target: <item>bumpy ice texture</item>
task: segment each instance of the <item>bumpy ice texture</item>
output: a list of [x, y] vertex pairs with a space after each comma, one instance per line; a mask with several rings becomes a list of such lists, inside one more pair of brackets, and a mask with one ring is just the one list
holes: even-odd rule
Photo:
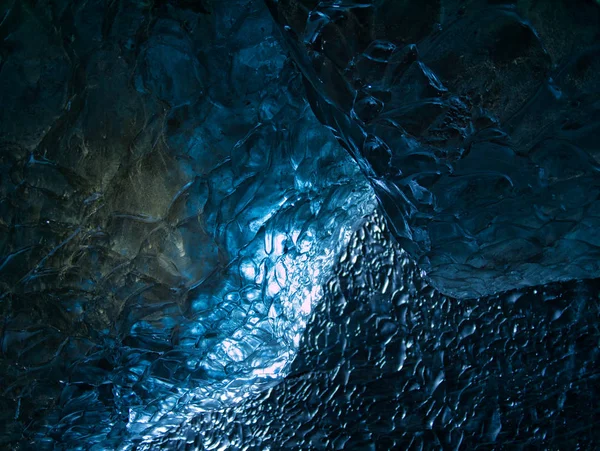
[[[597, 120], [597, 7], [590, 2], [279, 1], [269, 3], [285, 34], [283, 47], [265, 5], [258, 0], [48, 1], [7, 0], [0, 5], [0, 228], [1, 234], [0, 447], [20, 449], [459, 449], [511, 447], [591, 449], [598, 445], [598, 280], [571, 281], [476, 298], [480, 294], [548, 281], [596, 275], [597, 164], [592, 139]], [[305, 97], [358, 163], [358, 168], [312, 114]], [[355, 231], [354, 222], [373, 210], [374, 200], [367, 178], [383, 206]], [[287, 49], [308, 82], [291, 63]]]
[[327, 1], [303, 0], [268, 0], [275, 18], [280, 23], [292, 55], [304, 74], [311, 103], [320, 121], [330, 126], [369, 178], [397, 238], [440, 290], [455, 297], [470, 298], [515, 288], [600, 275], [599, 233], [600, 223], [600, 149], [597, 138], [600, 127], [600, 8], [592, 1], [474, 0], [425, 0], [417, 3], [407, 0]]
[[422, 273], [393, 239], [381, 214], [377, 213], [365, 220], [343, 253], [308, 326], [302, 347], [287, 378], [262, 396], [221, 412], [207, 413], [150, 446], [176, 449], [305, 450], [347, 450], [596, 449], [600, 440], [598, 424], [600, 387], [597, 361], [600, 356], [599, 307], [600, 284], [598, 280], [558, 283], [478, 299], [462, 300], [443, 296], [424, 279]]
[[306, 101], [299, 75], [275, 37], [273, 22], [263, 2], [255, 1], [214, 2], [201, 7], [194, 2], [73, 1], [29, 2], [3, 1], [0, 13], [2, 48], [0, 75], [1, 218], [0, 223], [1, 350], [0, 448], [16, 443], [69, 448], [96, 446], [105, 449], [157, 436], [197, 412], [237, 402], [286, 374], [313, 306], [319, 298], [339, 247], [347, 242], [353, 221], [373, 209], [373, 194], [365, 180], [332, 135], [318, 123]]

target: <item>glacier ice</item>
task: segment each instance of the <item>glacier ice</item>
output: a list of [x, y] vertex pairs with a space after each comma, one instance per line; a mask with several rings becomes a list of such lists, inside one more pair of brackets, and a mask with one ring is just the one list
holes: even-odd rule
[[599, 8], [592, 1], [320, 0], [0, 0], [0, 371], [0, 449], [461, 449], [498, 447], [588, 449], [597, 448], [599, 320], [598, 252], [598, 70]]
[[394, 0], [357, 1], [267, 0], [293, 56], [304, 76], [311, 103], [320, 121], [332, 128], [369, 178], [398, 240], [426, 272], [436, 287], [447, 294], [462, 298], [477, 297], [515, 288], [600, 275], [598, 229], [600, 225], [600, 157], [597, 136], [599, 128], [600, 9], [589, 1], [456, 1], [426, 0], [418, 3]]
[[194, 449], [325, 449], [329, 450], [454, 449], [596, 449], [600, 436], [597, 426], [599, 386], [597, 360], [600, 356], [598, 328], [600, 284], [597, 279], [549, 284], [544, 287], [516, 290], [477, 299], [460, 300], [444, 296], [427, 282], [421, 271], [394, 240], [381, 214], [377, 212], [365, 219], [336, 263], [335, 274], [325, 285], [323, 299], [316, 308], [289, 376], [262, 396], [223, 411], [200, 414], [194, 420], [155, 442], [155, 448]]
[[328, 131], [319, 125], [305, 99], [298, 74], [274, 36], [272, 20], [262, 2], [233, 1], [213, 4], [208, 11], [139, 2], [40, 2], [34, 5], [16, 1], [3, 8], [2, 37], [13, 47], [2, 60], [2, 262], [0, 268], [2, 292], [2, 443], [23, 442], [46, 446], [78, 447], [80, 442], [110, 448], [148, 439], [199, 412], [236, 402], [284, 377], [296, 352], [307, 321], [340, 247], [348, 241], [354, 220], [375, 208], [372, 190]]

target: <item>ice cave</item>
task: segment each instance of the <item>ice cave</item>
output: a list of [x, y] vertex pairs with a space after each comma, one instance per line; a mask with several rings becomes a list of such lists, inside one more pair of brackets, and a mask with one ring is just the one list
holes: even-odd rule
[[600, 443], [600, 0], [0, 0], [0, 450], [92, 450], [596, 450]]

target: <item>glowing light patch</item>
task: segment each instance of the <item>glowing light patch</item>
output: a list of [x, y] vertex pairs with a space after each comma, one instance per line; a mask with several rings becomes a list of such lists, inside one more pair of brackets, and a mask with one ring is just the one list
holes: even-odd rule
[[282, 372], [289, 362], [289, 356], [290, 358], [289, 352], [283, 356], [284, 358], [275, 362], [269, 366], [264, 368], [257, 369], [253, 371], [253, 374], [260, 377], [279, 378]]

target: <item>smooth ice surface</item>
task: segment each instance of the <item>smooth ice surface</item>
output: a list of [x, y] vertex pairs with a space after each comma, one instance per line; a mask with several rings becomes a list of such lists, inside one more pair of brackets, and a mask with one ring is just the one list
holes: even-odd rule
[[600, 276], [600, 148], [597, 137], [600, 127], [600, 8], [592, 1], [474, 0], [425, 0], [417, 2], [398, 0], [331, 1], [295, 0], [267, 0], [281, 27], [290, 51], [305, 76], [310, 101], [320, 121], [331, 127], [368, 176], [397, 238], [441, 291], [454, 296], [468, 298], [555, 281]]

